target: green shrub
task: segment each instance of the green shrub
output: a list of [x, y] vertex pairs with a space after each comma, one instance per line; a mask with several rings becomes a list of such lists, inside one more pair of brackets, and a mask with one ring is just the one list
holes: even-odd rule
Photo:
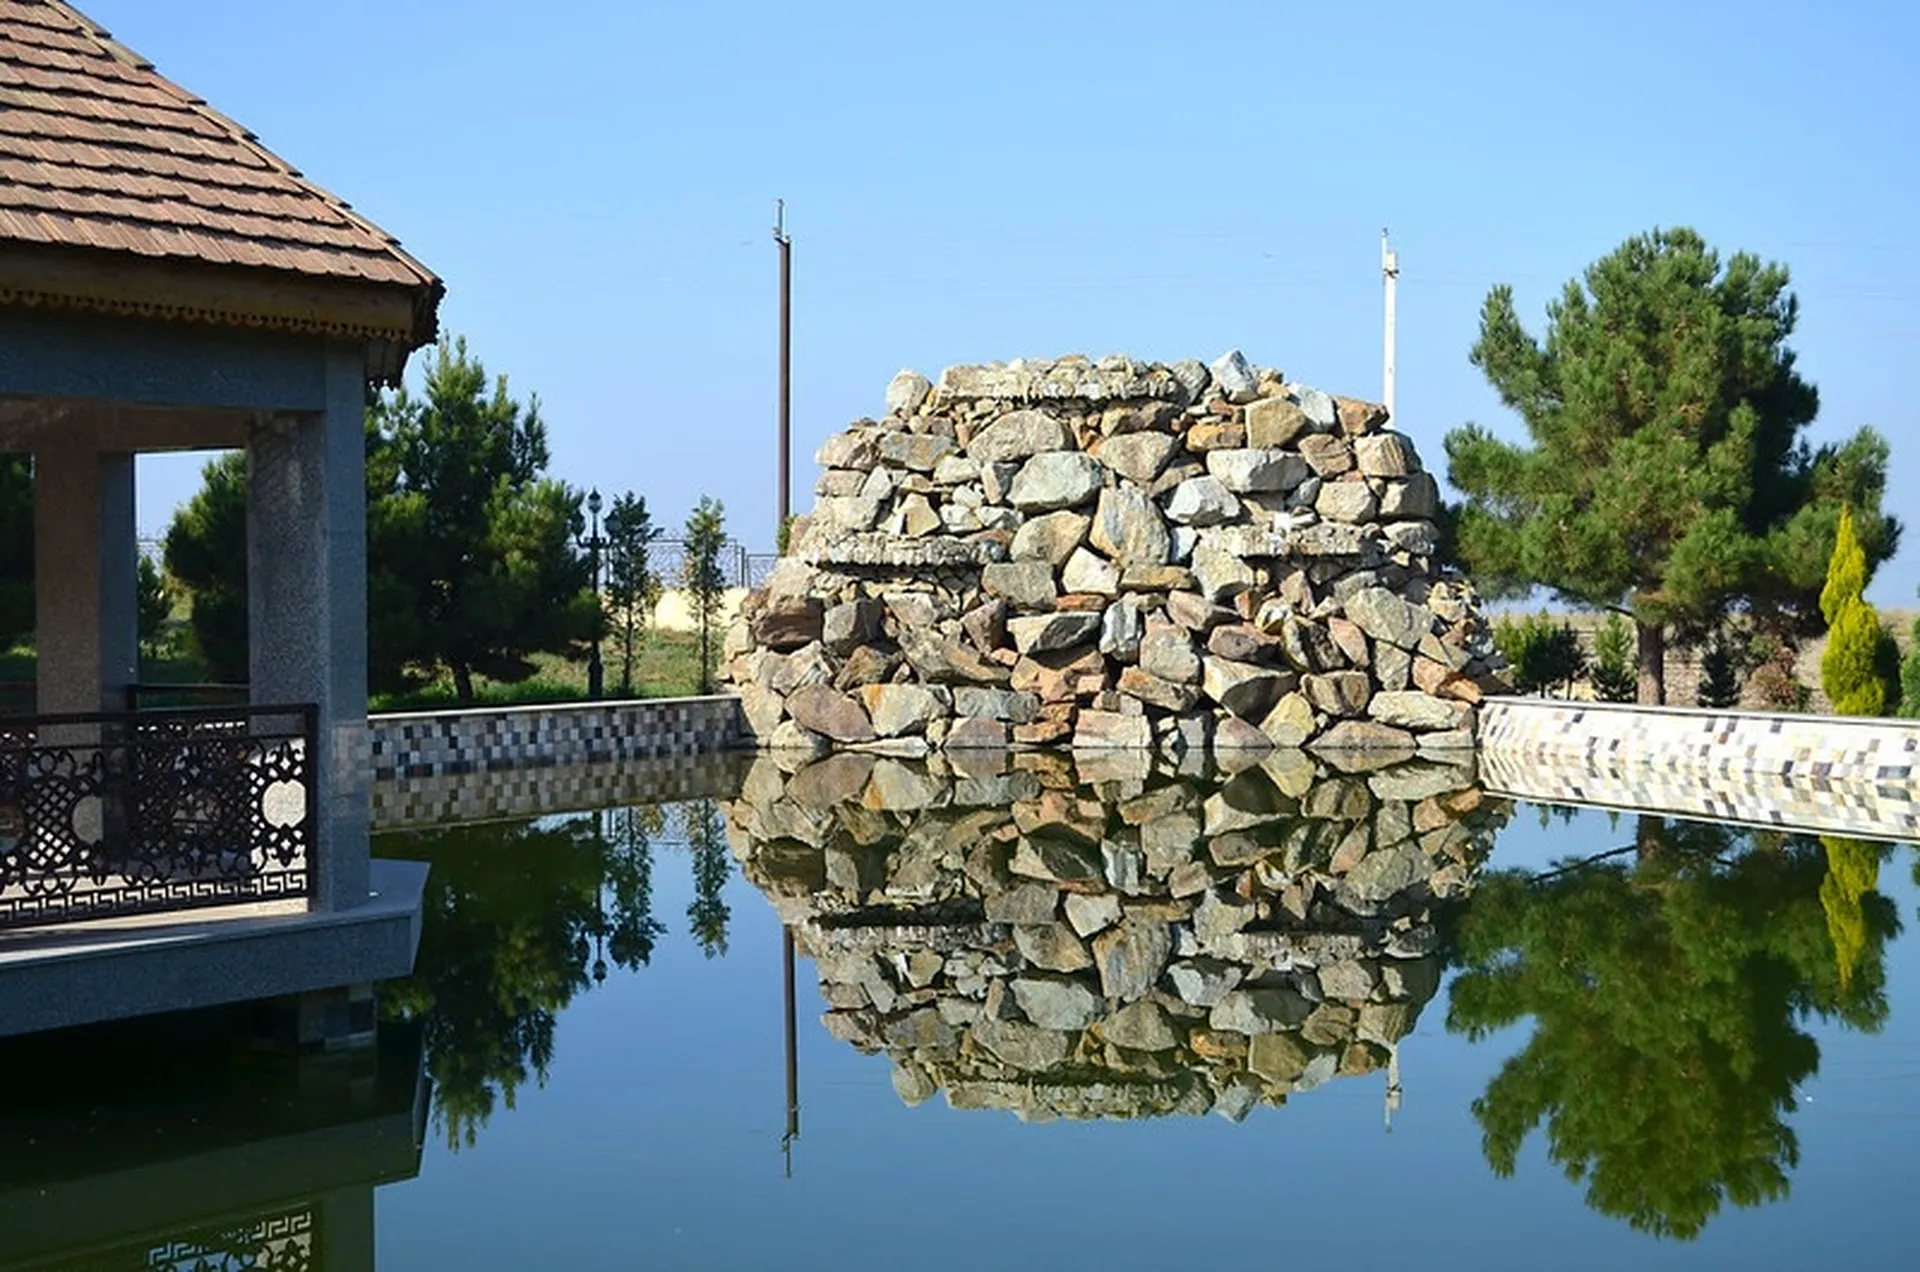
[[1619, 614], [1611, 614], [1603, 625], [1596, 631], [1594, 639], [1594, 657], [1588, 672], [1596, 697], [1606, 702], [1633, 702], [1637, 699], [1638, 677], [1635, 661], [1632, 630]]
[[1739, 643], [1723, 629], [1714, 632], [1703, 649], [1701, 660], [1701, 674], [1696, 695], [1698, 706], [1719, 709], [1737, 707], [1741, 702], [1745, 659]]
[[1510, 664], [1516, 691], [1523, 694], [1543, 693], [1557, 687], [1565, 694], [1584, 669], [1585, 663], [1577, 635], [1569, 623], [1556, 621], [1543, 613], [1517, 620], [1508, 619], [1495, 623], [1494, 640]]
[[1795, 672], [1796, 651], [1778, 638], [1769, 636], [1757, 641], [1752, 652], [1755, 664], [1748, 686], [1760, 706], [1769, 710], [1799, 712], [1807, 711], [1811, 702], [1811, 688], [1799, 679]]
[[1920, 716], [1920, 618], [1916, 618], [1912, 631], [1913, 648], [1902, 661], [1900, 669], [1901, 697], [1900, 714], [1911, 717]]

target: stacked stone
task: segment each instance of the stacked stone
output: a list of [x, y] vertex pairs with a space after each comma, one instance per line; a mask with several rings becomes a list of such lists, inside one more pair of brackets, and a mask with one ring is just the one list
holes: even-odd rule
[[912, 1104], [943, 1088], [952, 1107], [1005, 1107], [1032, 1119], [1220, 1113], [1234, 1119], [1332, 1078], [1385, 1067], [1442, 976], [1434, 909], [1468, 893], [1506, 808], [1474, 788], [1470, 768], [1418, 760], [1360, 775], [1317, 771], [1312, 762], [1257, 765], [1230, 778], [1170, 780], [1165, 771], [1108, 778], [1059, 751], [1002, 754], [989, 771], [960, 756], [918, 762], [843, 751], [787, 774], [771, 755], [760, 758], [725, 816], [737, 855], [817, 967], [829, 1032], [865, 1052], [890, 1056], [897, 1091]]
[[821, 448], [816, 509], [794, 528], [793, 547], [729, 633], [727, 675], [741, 690], [750, 727], [764, 744], [819, 749], [831, 744], [909, 751], [1058, 744], [1167, 751], [1308, 746], [1438, 752], [1471, 746], [1474, 703], [1499, 684], [1500, 661], [1469, 584], [1436, 571], [1438, 491], [1409, 438], [1388, 428], [1384, 408], [1284, 381], [1278, 373], [1252, 367], [1236, 350], [1213, 363], [1143, 364], [1122, 358], [949, 367], [937, 387], [909, 370], [888, 386], [886, 418], [860, 421]]

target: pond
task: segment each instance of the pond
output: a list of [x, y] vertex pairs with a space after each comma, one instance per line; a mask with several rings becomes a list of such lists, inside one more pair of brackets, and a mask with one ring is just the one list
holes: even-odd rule
[[1184, 774], [1037, 754], [962, 768], [844, 755], [806, 766], [756, 759], [726, 797], [386, 835], [375, 851], [433, 863], [417, 974], [381, 988], [378, 1052], [293, 1059], [246, 1046], [230, 1012], [28, 1040], [0, 1052], [0, 1267], [916, 1267], [1426, 1262], [1479, 1268], [1914, 1266], [1920, 1231], [1906, 1166], [1920, 1118], [1913, 848], [1662, 817], [1511, 803], [1480, 791], [1469, 770], [1430, 763], [1348, 774], [1281, 757], [1237, 773]]

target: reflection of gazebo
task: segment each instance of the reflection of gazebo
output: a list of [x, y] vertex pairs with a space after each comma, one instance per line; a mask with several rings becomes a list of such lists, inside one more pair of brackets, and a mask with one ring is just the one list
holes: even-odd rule
[[[47, 922], [265, 900], [336, 915], [367, 909], [370, 893], [417, 904], [419, 874], [371, 879], [366, 828], [364, 404], [369, 385], [397, 381], [409, 352], [433, 337], [442, 284], [387, 236], [62, 2], [12, 0], [0, 8], [0, 449], [32, 453], [35, 486], [37, 715], [0, 719], [0, 1004], [28, 994], [21, 948], [44, 948]], [[249, 706], [182, 713], [138, 713], [134, 457], [138, 452], [243, 446], [248, 456]], [[317, 988], [320, 961], [354, 981], [392, 973], [399, 940], [410, 963], [414, 914], [400, 913], [383, 962], [303, 959], [313, 971], [186, 978], [228, 998]], [[121, 994], [117, 1014], [191, 1004], [173, 998]], [[28, 947], [4, 932], [23, 925], [43, 925]], [[0, 1034], [20, 1015], [0, 1009]]]
[[[390, 1028], [377, 1047], [345, 1056], [259, 1056], [229, 1038], [155, 1022], [133, 1022], [0, 1044], [0, 1062], [10, 1074], [32, 1078], [0, 1093], [0, 1271], [70, 1272], [103, 1268], [245, 1268], [368, 1269], [375, 1267], [375, 1189], [418, 1177], [431, 1097], [417, 1028]], [[160, 1053], [176, 1063], [126, 1070], [121, 1055]]]

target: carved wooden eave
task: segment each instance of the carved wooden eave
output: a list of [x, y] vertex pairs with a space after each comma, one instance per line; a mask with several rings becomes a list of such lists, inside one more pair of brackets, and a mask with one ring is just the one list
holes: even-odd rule
[[438, 281], [412, 288], [243, 268], [225, 268], [171, 260], [130, 260], [123, 254], [9, 245], [0, 250], [0, 305], [104, 314], [160, 321], [204, 324], [318, 336], [365, 343], [367, 379], [378, 384], [397, 384], [410, 350], [435, 339], [437, 306], [445, 288]]

